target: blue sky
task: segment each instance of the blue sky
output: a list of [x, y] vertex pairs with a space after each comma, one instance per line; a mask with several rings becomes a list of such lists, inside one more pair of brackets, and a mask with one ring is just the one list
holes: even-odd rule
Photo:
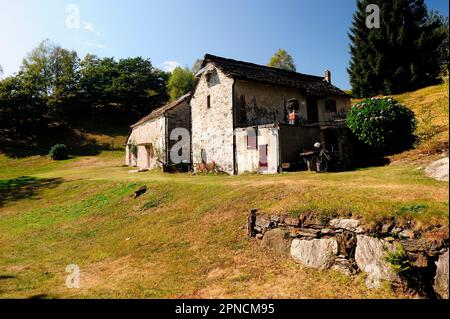
[[[53, 0], [0, 0], [0, 63], [6, 76], [17, 72], [23, 57], [41, 41], [47, 38], [64, 47], [76, 50], [81, 58], [87, 53], [120, 58], [134, 56], [150, 57], [156, 67], [169, 68], [179, 64], [191, 67], [196, 59], [208, 53], [265, 65], [277, 48], [285, 48], [293, 57], [299, 72], [320, 75], [328, 68], [332, 71], [333, 84], [345, 89], [350, 88], [346, 69], [349, 59], [347, 34], [355, 6], [355, 0], [299, 0], [295, 1], [255, 0], [172, 0], [168, 1], [120, 0], [73, 0], [69, 1]], [[426, 0], [427, 6], [448, 17], [448, 0]], [[79, 24], [67, 20], [74, 11], [66, 12], [70, 3], [79, 8]]]

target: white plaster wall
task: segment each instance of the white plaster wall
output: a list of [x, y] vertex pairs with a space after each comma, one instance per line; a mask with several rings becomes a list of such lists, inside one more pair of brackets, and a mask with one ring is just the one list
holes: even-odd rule
[[[207, 82], [205, 72], [201, 75], [193, 96], [191, 102], [192, 136], [192, 156], [194, 167], [202, 161], [201, 150], [204, 149], [206, 157], [206, 162], [210, 163], [214, 161], [220, 169], [230, 174], [234, 174], [233, 155], [233, 124], [232, 101], [232, 89], [234, 80], [224, 74], [210, 63], [205, 67], [207, 71], [213, 72], [210, 76], [210, 80]], [[209, 94], [211, 98], [211, 108], [207, 108], [207, 97]]]
[[236, 138], [236, 151], [237, 171], [239, 175], [246, 172], [259, 172], [259, 149], [260, 145], [268, 144], [268, 169], [260, 172], [264, 174], [275, 174], [278, 172], [279, 162], [279, 128], [263, 127], [258, 129], [258, 148], [255, 150], [248, 150], [246, 140], [247, 132], [247, 128], [240, 128], [235, 130]]
[[[143, 123], [133, 128], [126, 145], [133, 143], [138, 145], [138, 152], [137, 159], [133, 159], [133, 155], [131, 165], [140, 168], [145, 168], [152, 169], [160, 166], [160, 163], [156, 159], [156, 154], [161, 154], [163, 162], [165, 160], [165, 116], [160, 117]], [[149, 166], [148, 164], [147, 156], [148, 156], [145, 146], [139, 144], [148, 144], [153, 143], [155, 158], [151, 159]], [[128, 158], [128, 152], [126, 152], [126, 161], [127, 165], [130, 165]]]

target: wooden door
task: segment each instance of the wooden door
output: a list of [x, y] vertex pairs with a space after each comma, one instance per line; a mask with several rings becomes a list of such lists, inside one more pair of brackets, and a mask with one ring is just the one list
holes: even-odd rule
[[307, 116], [308, 124], [315, 124], [319, 122], [318, 105], [317, 98], [312, 96], [308, 97], [307, 98]]

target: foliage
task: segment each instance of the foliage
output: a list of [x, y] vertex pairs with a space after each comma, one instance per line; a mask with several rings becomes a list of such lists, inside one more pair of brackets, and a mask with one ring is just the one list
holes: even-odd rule
[[414, 113], [406, 107], [398, 103], [394, 98], [387, 97], [375, 98], [366, 99], [359, 103], [355, 104], [349, 112], [347, 120], [348, 126], [360, 141], [378, 150], [393, 151], [409, 146], [413, 138], [412, 134], [415, 128], [416, 124]]
[[134, 140], [130, 141], [130, 151], [134, 158], [136, 159], [138, 155], [138, 147]]
[[191, 70], [194, 75], [200, 70], [203, 63], [203, 59], [197, 59], [194, 63], [191, 69]]
[[386, 254], [385, 258], [386, 260], [397, 273], [403, 273], [409, 270], [410, 268], [410, 264], [408, 256], [406, 252], [403, 247], [399, 244], [397, 244], [395, 248], [395, 250], [386, 250]]
[[66, 145], [64, 144], [56, 144], [51, 148], [49, 152], [49, 156], [54, 160], [63, 160], [68, 158], [68, 149]]
[[[448, 21], [434, 12], [428, 13], [423, 0], [358, 0], [357, 5], [357, 10], [353, 17], [352, 25], [349, 31], [351, 59], [348, 70], [354, 96], [359, 97], [374, 96], [380, 94], [395, 94], [407, 91], [411, 91], [437, 82], [438, 77], [443, 65], [448, 64], [448, 25]], [[380, 9], [380, 28], [367, 28], [366, 23], [367, 14], [366, 9], [368, 4], [377, 4]]]
[[170, 77], [168, 83], [168, 89], [171, 102], [174, 101], [189, 92], [193, 89], [194, 80], [194, 76], [192, 72], [187, 68], [176, 67]]
[[268, 66], [282, 69], [296, 72], [296, 67], [293, 60], [292, 56], [285, 50], [283, 49], [279, 49], [271, 58], [269, 62], [268, 61]]
[[34, 147], [45, 140], [44, 151], [53, 143], [54, 130], [66, 128], [68, 131], [74, 123], [103, 120], [113, 121], [118, 120], [129, 124], [167, 102], [168, 97], [166, 84], [169, 74], [153, 67], [149, 59], [139, 57], [116, 60], [112, 58], [99, 58], [88, 53], [81, 61], [75, 51], [67, 50], [45, 39], [26, 56], [17, 74], [0, 80], [0, 143], [3, 146], [15, 140], [21, 141], [23, 145]]

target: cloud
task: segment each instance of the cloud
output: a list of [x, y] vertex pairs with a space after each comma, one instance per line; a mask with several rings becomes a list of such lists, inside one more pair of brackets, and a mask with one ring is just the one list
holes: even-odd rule
[[181, 67], [183, 66], [180, 62], [174, 61], [164, 61], [161, 65], [162, 70], [163, 70], [167, 72], [171, 72], [177, 67]]
[[106, 48], [106, 45], [104, 44], [88, 41], [87, 41], [84, 43], [88, 46], [93, 47], [98, 49], [102, 49]]
[[97, 36], [101, 36], [101, 32], [97, 30], [94, 24], [90, 22], [83, 21], [82, 23], [83, 29], [96, 35]]

